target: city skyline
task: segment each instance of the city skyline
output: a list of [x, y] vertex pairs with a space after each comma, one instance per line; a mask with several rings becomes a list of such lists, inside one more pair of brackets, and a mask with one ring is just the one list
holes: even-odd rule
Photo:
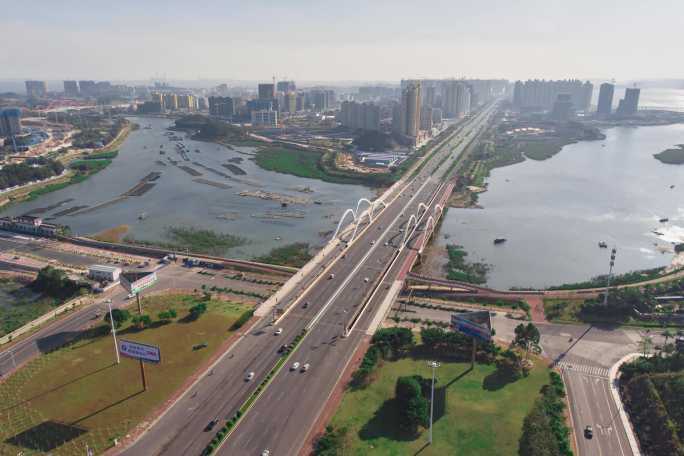
[[[7, 40], [0, 61], [7, 79], [84, 79], [144, 80], [163, 75], [170, 79], [223, 79], [268, 81], [271, 76], [306, 81], [394, 81], [403, 78], [442, 77], [501, 77], [513, 80], [533, 78], [558, 79], [573, 77], [588, 79], [676, 78], [684, 74], [684, 64], [674, 59], [684, 5], [670, 1], [669, 6], [655, 9], [633, 1], [610, 4], [575, 2], [572, 6], [528, 1], [517, 5], [494, 1], [479, 6], [460, 2], [436, 2], [429, 8], [415, 9], [410, 2], [375, 3], [357, 8], [347, 5], [343, 8], [330, 2], [289, 2], [286, 6], [267, 2], [247, 5], [230, 2], [204, 2], [188, 10], [179, 1], [166, 2], [163, 9], [155, 5], [135, 5], [125, 0], [115, 5], [95, 2], [89, 6], [46, 3], [27, 11], [24, 5], [5, 5], [0, 23], [7, 36], [21, 36], [22, 40]], [[173, 27], [174, 21], [183, 21], [183, 28]], [[594, 30], [590, 35], [577, 30]]]

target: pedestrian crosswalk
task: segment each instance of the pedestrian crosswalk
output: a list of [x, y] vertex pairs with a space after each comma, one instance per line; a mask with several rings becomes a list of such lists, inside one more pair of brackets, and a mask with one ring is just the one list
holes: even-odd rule
[[568, 371], [572, 371], [595, 376], [609, 378], [609, 369], [601, 367], [596, 366], [592, 366], [584, 364], [578, 364], [564, 361], [560, 361], [557, 365], [559, 369]]

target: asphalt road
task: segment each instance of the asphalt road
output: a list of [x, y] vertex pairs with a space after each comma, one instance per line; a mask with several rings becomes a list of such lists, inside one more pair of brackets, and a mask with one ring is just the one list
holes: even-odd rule
[[[403, 236], [400, 227], [418, 207], [418, 203], [429, 201], [441, 183], [439, 179], [429, 177], [435, 165], [450, 152], [457, 156], [462, 150], [461, 146], [451, 152], [451, 147], [465, 132], [456, 135], [431, 161], [420, 174], [373, 222], [349, 247], [336, 250], [324, 262], [329, 268], [325, 273], [305, 278], [306, 291], [293, 290], [280, 305], [297, 300], [295, 306], [277, 324], [284, 331], [279, 335], [273, 335], [276, 328], [269, 326], [270, 317], [262, 319], [253, 330], [245, 334], [190, 391], [185, 394], [133, 445], [123, 453], [133, 455], [185, 455], [200, 454], [216, 432], [203, 432], [209, 420], [218, 419], [220, 425], [231, 417], [277, 362], [279, 345], [289, 342], [306, 327], [311, 326], [308, 335], [290, 358], [290, 362], [311, 363], [311, 371], [304, 373], [284, 369], [277, 375], [223, 449], [223, 454], [259, 454], [266, 447], [272, 448], [272, 454], [294, 454], [301, 445], [320, 410], [358, 344], [383, 293], [377, 295], [360, 321], [359, 330], [342, 339], [343, 327], [364, 302], [395, 254]], [[254, 371], [254, 380], [246, 381], [245, 376]], [[474, 121], [465, 126], [465, 130], [473, 128]], [[448, 163], [439, 171], [447, 170]]]
[[[46, 351], [56, 348], [75, 337], [84, 329], [98, 322], [107, 310], [106, 299], [112, 299], [113, 308], [135, 305], [131, 300], [126, 299], [127, 293], [122, 287], [118, 286], [96, 297], [95, 303], [78, 309], [68, 315], [59, 317], [55, 322], [46, 324], [34, 333], [29, 335], [8, 348], [1, 347], [0, 356], [0, 375], [5, 376], [12, 372], [15, 368]], [[148, 293], [171, 288], [188, 289], [199, 288], [202, 283], [224, 287], [228, 286], [232, 288], [263, 292], [263, 288], [253, 284], [224, 278], [220, 276], [216, 277], [206, 276], [197, 274], [198, 268], [190, 269], [172, 264], [157, 270], [158, 279], [157, 283], [141, 293], [141, 297]]]

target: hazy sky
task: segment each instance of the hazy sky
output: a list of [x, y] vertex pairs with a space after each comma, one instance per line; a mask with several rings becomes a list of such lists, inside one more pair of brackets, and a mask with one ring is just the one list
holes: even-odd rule
[[0, 0], [0, 78], [69, 79], [147, 79], [161, 75], [173, 80], [202, 78], [255, 80], [286, 76], [298, 80], [397, 80], [408, 77], [447, 77], [564, 78], [568, 77], [632, 79], [637, 78], [684, 78], [684, 0], [589, 0], [446, 0], [411, 1], [303, 0], [258, 1], [206, 0], [83, 0]]

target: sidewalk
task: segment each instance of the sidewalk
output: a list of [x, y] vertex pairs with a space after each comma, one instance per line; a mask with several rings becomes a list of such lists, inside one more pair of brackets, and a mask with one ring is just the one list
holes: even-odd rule
[[609, 370], [609, 374], [611, 393], [616, 406], [619, 412], [620, 419], [622, 423], [629, 442], [632, 453], [635, 456], [641, 456], [637, 439], [628, 416], [625, 410], [619, 394], [618, 379], [619, 367], [623, 364], [641, 356], [643, 356], [639, 353], [633, 353], [625, 356], [615, 363]]

